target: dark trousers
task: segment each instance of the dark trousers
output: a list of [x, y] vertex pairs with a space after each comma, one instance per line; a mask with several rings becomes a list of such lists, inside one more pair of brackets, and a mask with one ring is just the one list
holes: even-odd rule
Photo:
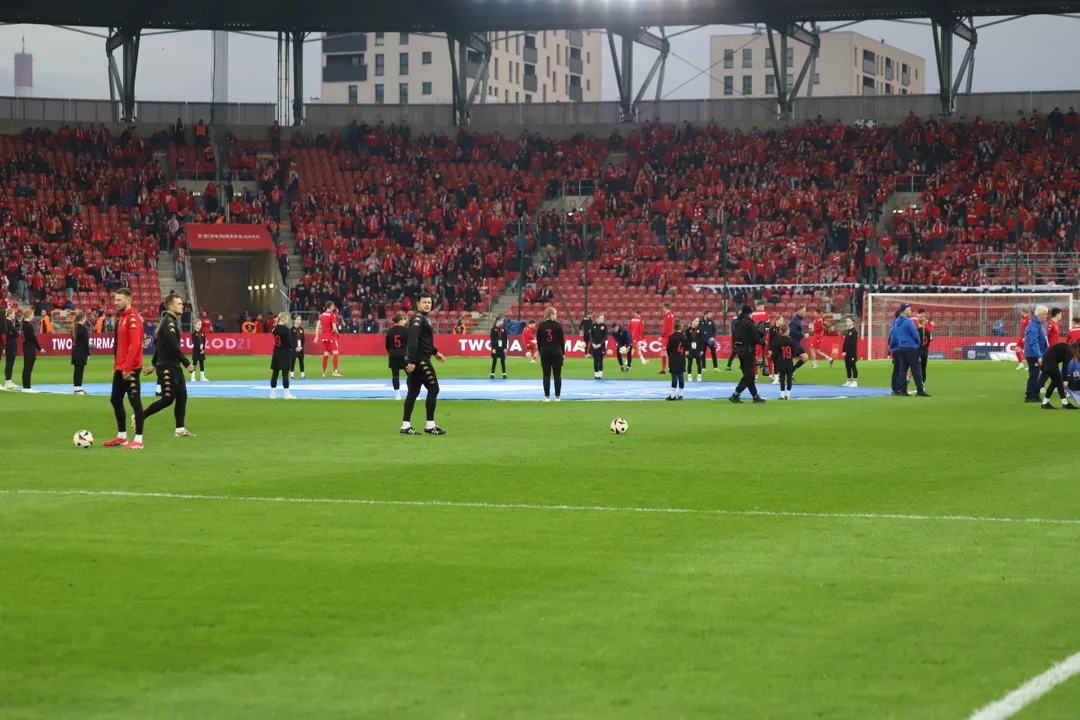
[[617, 346], [616, 351], [616, 357], [621, 367], [627, 366], [632, 367], [632, 350], [631, 346]]
[[84, 377], [85, 365], [81, 364], [73, 365], [73, 386], [77, 388], [82, 386]]
[[111, 396], [110, 400], [113, 407], [119, 433], [124, 433], [127, 429], [127, 422], [124, 406], [124, 398], [127, 397], [135, 416], [135, 426], [134, 431], [136, 435], [142, 435], [144, 424], [144, 412], [141, 399], [140, 371], [131, 371], [131, 380], [124, 380], [122, 372], [114, 371]]
[[780, 383], [780, 391], [790, 391], [792, 388], [794, 371], [789, 369], [790, 370], [781, 370], [777, 373]]
[[506, 374], [506, 357], [504, 352], [499, 354], [493, 354], [490, 374], [494, 374], [496, 369], [497, 362], [501, 361], [501, 367], [503, 376]]
[[744, 390], [749, 390], [753, 398], [758, 396], [758, 392], [756, 388], [756, 360], [754, 350], [750, 350], [740, 351], [736, 353], [740, 363], [740, 368], [742, 372], [742, 377], [736, 389], [735, 394], [740, 396]]
[[192, 362], [198, 372], [205, 373], [205, 356], [201, 356], [197, 358], [193, 357]]
[[174, 414], [177, 428], [185, 428], [187, 395], [185, 373], [185, 369], [178, 366], [173, 367], [160, 367], [156, 369], [157, 380], [161, 390], [161, 396], [145, 410], [144, 420], [166, 409], [170, 406], [174, 406]]
[[276, 368], [275, 368], [272, 370], [271, 383], [271, 388], [276, 390], [279, 375], [281, 376], [283, 388], [287, 390], [290, 388], [290, 372]]
[[671, 373], [671, 389], [684, 389], [685, 379], [685, 373], [672, 371]]
[[1045, 387], [1047, 381], [1051, 382], [1045, 396], [1048, 400], [1056, 390], [1063, 400], [1067, 398], [1065, 388], [1064, 380], [1057, 365], [1053, 365], [1043, 369], [1040, 375], [1039, 382], [1039, 389]]
[[694, 367], [696, 366], [698, 375], [702, 374], [704, 367], [704, 357], [699, 354], [699, 356], [687, 358], [687, 371], [690, 375], [694, 375]]
[[434, 422], [439, 387], [438, 380], [430, 359], [417, 362], [413, 372], [408, 374], [407, 381], [407, 395], [404, 403], [403, 422], [410, 422], [413, 409], [422, 389], [426, 388], [427, 392], [426, 401], [426, 419], [430, 422]]
[[855, 357], [845, 357], [845, 367], [848, 380], [858, 380], [857, 358]]
[[727, 360], [727, 368], [730, 369], [732, 365], [733, 361], [737, 356], [738, 354], [734, 348], [733, 348]]
[[1039, 358], [1026, 358], [1028, 365], [1028, 379], [1026, 393], [1026, 400], [1038, 400], [1040, 386], [1041, 368], [1039, 364]]
[[392, 384], [395, 391], [400, 391], [400, 374], [401, 370], [396, 367], [391, 368], [392, 374]]
[[543, 377], [544, 397], [551, 397], [551, 382], [554, 377], [554, 383], [555, 397], [561, 397], [561, 389], [562, 385], [561, 370], [563, 362], [562, 356], [553, 354], [547, 354], [541, 353], [540, 357]]
[[16, 361], [17, 349], [8, 348], [5, 361], [4, 378], [5, 382], [12, 380], [14, 367]]
[[717, 346], [715, 342], [710, 344], [707, 343], [707, 351], [711, 353], [712, 365], [714, 369], [718, 368], [718, 359]]
[[303, 375], [305, 372], [305, 356], [302, 352], [298, 354], [294, 354], [292, 362], [292, 371], [295, 372], [297, 365], [299, 365], [300, 371]]
[[603, 372], [603, 367], [604, 357], [606, 349], [602, 348], [598, 350], [591, 350], [591, 354], [593, 359], [594, 368], [594, 372]]
[[925, 346], [918, 349], [918, 358], [920, 366], [921, 366], [923, 382], [925, 383], [927, 376], [928, 350]]
[[918, 352], [917, 348], [901, 348], [897, 351], [900, 357], [900, 364], [899, 381], [901, 390], [906, 390], [906, 378], [909, 370], [912, 372], [913, 378], [918, 391], [924, 391], [923, 383], [922, 370], [919, 361]]
[[32, 374], [36, 361], [36, 351], [32, 349], [24, 349], [24, 353], [22, 373], [22, 388], [27, 389], [32, 388]]
[[901, 355], [899, 351], [893, 351], [892, 356], [893, 368], [891, 382], [891, 387], [894, 392], [906, 392], [906, 380], [901, 374]]

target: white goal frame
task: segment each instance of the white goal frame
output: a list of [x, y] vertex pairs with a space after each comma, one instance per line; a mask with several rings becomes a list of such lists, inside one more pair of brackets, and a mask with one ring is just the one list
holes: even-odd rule
[[865, 326], [866, 330], [865, 335], [867, 346], [867, 360], [886, 359], [873, 357], [874, 319], [873, 311], [875, 298], [886, 299], [896, 299], [903, 298], [911, 301], [912, 305], [917, 305], [920, 298], [930, 303], [933, 298], [999, 298], [1004, 299], [1013, 298], [1020, 304], [1032, 305], [1031, 298], [1035, 297], [1042, 298], [1038, 303], [1050, 305], [1044, 298], [1055, 298], [1053, 305], [1061, 308], [1068, 313], [1066, 321], [1070, 326], [1076, 316], [1074, 312], [1074, 295], [1070, 292], [1048, 292], [1005, 293], [867, 293]]

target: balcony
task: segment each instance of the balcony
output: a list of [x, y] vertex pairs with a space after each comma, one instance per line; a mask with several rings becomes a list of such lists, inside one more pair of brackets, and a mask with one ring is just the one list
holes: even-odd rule
[[571, 30], [569, 33], [569, 40], [571, 47], [582, 48], [583, 46], [583, 40], [584, 36], [582, 31], [578, 30]]
[[575, 58], [571, 55], [569, 62], [569, 69], [572, 74], [582, 75], [583, 71], [583, 63], [580, 57]]
[[570, 85], [569, 88], [569, 97], [572, 102], [583, 102], [583, 91], [581, 85]]
[[902, 73], [901, 77], [901, 81], [902, 85], [906, 86], [910, 85], [910, 73]]
[[525, 74], [522, 79], [523, 81], [522, 85], [524, 90], [528, 92], [536, 92], [538, 87], [538, 77], [535, 75]]
[[328, 63], [328, 66], [322, 68], [322, 82], [365, 82], [368, 78], [368, 66], [365, 64], [355, 65], [340, 63]]
[[468, 78], [474, 78], [478, 76], [480, 65], [480, 61], [468, 60], [466, 63], [466, 74]]
[[864, 58], [862, 68], [865, 73], [873, 75], [877, 75], [877, 69], [876, 60], [869, 58]]
[[894, 78], [894, 70], [893, 66], [887, 64], [885, 67], [885, 79], [891, 82]]
[[538, 62], [538, 51], [536, 47], [530, 47], [526, 46], [523, 50], [523, 62], [535, 64]]
[[322, 39], [321, 44], [323, 53], [365, 52], [367, 49], [367, 33], [331, 33]]

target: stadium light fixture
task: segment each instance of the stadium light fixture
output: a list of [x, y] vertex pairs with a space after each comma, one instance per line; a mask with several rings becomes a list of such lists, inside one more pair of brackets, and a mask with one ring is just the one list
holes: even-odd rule
[[253, 290], [253, 286], [249, 285], [247, 288], [249, 292]]

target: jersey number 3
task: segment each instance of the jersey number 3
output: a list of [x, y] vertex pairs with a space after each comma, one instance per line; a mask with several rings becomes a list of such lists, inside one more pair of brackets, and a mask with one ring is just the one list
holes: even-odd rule
[[546, 329], [546, 341], [549, 343], [553, 342], [553, 331], [550, 329]]

